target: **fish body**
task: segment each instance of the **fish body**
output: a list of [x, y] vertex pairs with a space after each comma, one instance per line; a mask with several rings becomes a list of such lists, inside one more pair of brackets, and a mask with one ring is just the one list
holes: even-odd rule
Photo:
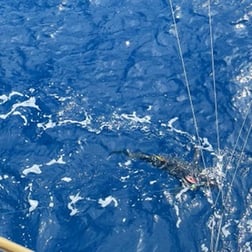
[[190, 185], [191, 184], [198, 184], [197, 178], [192, 174], [192, 168], [190, 164], [189, 163], [183, 162], [173, 158], [169, 158], [169, 159], [159, 155], [153, 154], [151, 155], [139, 152], [131, 152], [128, 150], [126, 150], [122, 152], [128, 156], [128, 157], [132, 159], [141, 160], [145, 161], [149, 163], [153, 166], [163, 170], [165, 170], [171, 175], [177, 178], [182, 180], [185, 183]]
[[122, 151], [115, 151], [110, 154], [123, 154], [127, 156], [131, 159], [140, 160], [150, 163], [153, 166], [159, 169], [167, 171], [169, 174], [178, 179], [187, 187], [192, 190], [194, 190], [200, 187], [207, 186], [214, 186], [218, 185], [214, 178], [210, 179], [208, 175], [200, 172], [198, 165], [200, 156], [198, 150], [195, 150], [194, 159], [192, 163], [190, 163], [173, 158], [167, 158], [163, 156], [154, 154], [148, 154], [140, 152], [132, 152], [127, 149]]

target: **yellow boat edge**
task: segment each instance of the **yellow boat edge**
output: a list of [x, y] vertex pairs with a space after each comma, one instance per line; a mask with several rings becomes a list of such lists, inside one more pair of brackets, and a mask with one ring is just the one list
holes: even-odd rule
[[9, 240], [3, 237], [0, 237], [0, 251], [9, 252], [31, 252], [34, 250], [31, 250], [23, 246]]

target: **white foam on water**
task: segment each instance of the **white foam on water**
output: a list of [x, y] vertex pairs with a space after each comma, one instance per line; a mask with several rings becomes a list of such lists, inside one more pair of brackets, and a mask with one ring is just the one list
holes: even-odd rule
[[202, 143], [203, 149], [209, 151], [210, 152], [214, 152], [214, 150], [208, 139], [205, 137], [202, 138]]
[[30, 213], [36, 209], [39, 203], [39, 201], [31, 199], [28, 199], [29, 205], [30, 203], [29, 211]]
[[58, 6], [58, 10], [60, 11], [64, 11], [66, 8], [66, 6], [68, 2], [67, 0], [62, 0], [60, 4]]
[[50, 200], [49, 207], [52, 207], [50, 208], [54, 207], [54, 205], [53, 196], [50, 196]]
[[236, 76], [235, 81], [236, 79], [236, 82], [243, 85], [244, 87], [244, 84], [250, 84], [250, 83], [252, 80], [252, 64], [251, 62], [246, 65], [244, 66], [243, 67], [240, 71], [240, 74]]
[[48, 118], [48, 122], [41, 122], [37, 123], [37, 127], [45, 130], [56, 127], [60, 126], [69, 125], [76, 125], [80, 127], [84, 128], [90, 132], [97, 134], [100, 134], [103, 130], [107, 130], [116, 131], [122, 129], [139, 129], [147, 133], [151, 124], [151, 115], [138, 116], [136, 112], [128, 113], [119, 113], [115, 111], [107, 119], [107, 115], [101, 115], [94, 118], [86, 111], [84, 111], [83, 120], [77, 120], [69, 118], [64, 119], [64, 111], [58, 112], [59, 117], [57, 121], [53, 121], [50, 115], [43, 116]]
[[153, 198], [151, 197], [148, 197], [144, 198], [144, 201], [152, 201]]
[[247, 220], [247, 229], [249, 233], [252, 233], [252, 219], [248, 219], [250, 220]]
[[[60, 121], [58, 123], [59, 126], [63, 125], [72, 124], [80, 125], [81, 127], [86, 128], [90, 125], [91, 125], [92, 120], [92, 116], [87, 114], [87, 112], [85, 112], [84, 117], [85, 118], [81, 121], [68, 119]], [[90, 128], [88, 129], [92, 131], [92, 128]]]
[[48, 119], [50, 120], [46, 123], [38, 123], [37, 126], [39, 128], [43, 128], [43, 130], [45, 130], [56, 127], [57, 125], [57, 123], [56, 122], [52, 122], [51, 118]]
[[33, 190], [32, 185], [33, 187], [32, 183], [29, 183], [28, 186], [25, 187], [25, 190], [29, 190], [28, 197], [27, 196], [27, 201], [28, 201], [30, 205], [29, 210], [28, 208], [29, 213], [33, 212], [38, 206], [39, 205], [39, 201], [31, 198], [31, 194]]
[[201, 251], [204, 252], [209, 252], [209, 250], [205, 244], [201, 244]]
[[131, 114], [127, 114], [125, 113], [121, 114], [121, 116], [120, 117], [124, 119], [138, 123], [146, 123], [150, 124], [151, 123], [150, 119], [151, 121], [151, 117], [148, 115], [147, 115], [143, 117], [141, 117], [137, 116], [136, 112], [135, 111]]
[[4, 175], [0, 175], [0, 180], [7, 179], [9, 178], [9, 175], [5, 174]]
[[180, 224], [182, 221], [180, 217], [179, 210], [178, 204], [177, 206], [175, 203], [174, 208], [176, 213], [177, 219], [176, 223], [176, 227], [179, 228]]
[[125, 182], [131, 177], [128, 175], [126, 176], [121, 176], [120, 179], [121, 182]]
[[44, 165], [51, 166], [49, 165], [58, 164], [66, 164], [66, 163], [63, 159], [64, 154], [63, 154], [61, 155], [60, 155], [58, 159], [53, 159], [48, 162], [44, 164], [33, 164], [32, 166], [25, 168], [22, 172], [23, 176], [26, 176], [31, 173], [37, 174], [41, 174], [42, 172], [41, 167]]
[[70, 195], [69, 197], [71, 201], [67, 204], [68, 209], [71, 211], [70, 214], [70, 216], [74, 216], [75, 215], [79, 212], [77, 208], [75, 206], [77, 202], [85, 198], [81, 197], [79, 192], [75, 195]]
[[19, 95], [17, 96], [22, 96], [24, 95], [18, 92], [14, 91], [12, 92], [8, 95], [1, 95], [0, 98], [0, 104], [4, 104], [5, 103], [9, 100], [10, 100], [12, 96]]
[[132, 161], [130, 160], [128, 160], [124, 162], [124, 165], [127, 167], [131, 165], [132, 163]]
[[13, 114], [13, 115], [17, 115], [21, 117], [24, 121], [24, 123], [25, 127], [28, 123], [27, 118], [18, 111], [14, 111]]
[[98, 202], [103, 208], [108, 206], [109, 205], [113, 202], [115, 207], [119, 206], [118, 205], [118, 201], [115, 199], [117, 198], [115, 198], [110, 195], [111, 196], [108, 196], [104, 199], [100, 198], [98, 201]]
[[65, 155], [61, 155], [58, 159], [53, 159], [45, 164], [48, 166], [55, 164], [65, 164], [67, 163], [63, 160], [63, 156]]
[[[244, 246], [246, 246], [249, 244], [246, 245], [246, 241], [251, 240], [252, 238], [252, 195], [251, 190], [246, 197], [246, 209], [242, 215], [242, 218], [239, 220], [238, 227], [239, 232], [238, 237], [239, 244], [244, 244]], [[250, 242], [250, 245], [252, 245], [252, 242]]]
[[181, 221], [182, 221], [180, 216], [179, 207], [174, 200], [174, 199], [173, 195], [168, 191], [166, 189], [163, 193], [167, 201], [170, 205], [174, 207], [177, 218], [176, 225], [177, 228], [179, 228]]
[[136, 112], [133, 112], [129, 114], [125, 113], [119, 113], [116, 111], [114, 111], [111, 117], [106, 119], [105, 117], [101, 117], [100, 120], [97, 120], [100, 124], [99, 128], [97, 129], [97, 133], [103, 132], [101, 131], [105, 129], [113, 131], [115, 130], [117, 131], [123, 128], [124, 129], [139, 129], [145, 132], [148, 132], [151, 122], [151, 117], [148, 115], [142, 116], [138, 116]]
[[33, 165], [32, 166], [27, 168], [22, 171], [24, 172], [22, 172], [24, 176], [26, 176], [30, 173], [39, 174], [43, 173], [42, 172], [40, 168], [42, 165], [35, 164]]
[[71, 182], [72, 180], [72, 178], [68, 177], [65, 177], [61, 178], [62, 181], [67, 182]]
[[127, 40], [124, 42], [126, 47], [130, 47], [131, 43], [129, 40]]
[[156, 181], [158, 180], [152, 180], [154, 181], [150, 181], [149, 184], [152, 185], [158, 182]]
[[226, 238], [231, 235], [230, 231], [228, 229], [230, 225], [230, 223], [225, 224], [227, 225], [222, 226], [221, 231], [222, 229], [222, 233], [224, 236]]
[[92, 116], [85, 112], [84, 115], [84, 119], [79, 121], [77, 120], [69, 119], [65, 119], [59, 118], [59, 121], [55, 122], [51, 119], [51, 116], [45, 116], [49, 118], [47, 122], [37, 123], [37, 127], [42, 129], [45, 130], [59, 126], [69, 125], [77, 125], [83, 128], [85, 128], [90, 132], [100, 133], [100, 130], [91, 127], [92, 121]]
[[14, 104], [9, 112], [5, 114], [1, 114], [0, 117], [1, 119], [5, 119], [16, 111], [17, 108], [22, 107], [29, 107], [34, 108], [40, 111], [40, 110], [39, 106], [36, 105], [36, 101], [35, 97], [30, 97], [28, 100]]
[[179, 202], [182, 202], [182, 196], [185, 195], [186, 192], [190, 190], [188, 187], [185, 187], [181, 189], [180, 192], [177, 193], [175, 197]]
[[[167, 123], [161, 123], [161, 126], [167, 128], [168, 130], [169, 131], [174, 132], [177, 134], [184, 136], [197, 146], [199, 147], [197, 148], [201, 148], [205, 150], [210, 152], [214, 152], [214, 149], [210, 143], [208, 139], [209, 138], [204, 137], [200, 139], [201, 143], [201, 146], [198, 146], [198, 144], [196, 141], [196, 137], [192, 135], [191, 135], [187, 132], [176, 128], [173, 124], [180, 119], [177, 117], [173, 117], [175, 118], [171, 118]], [[162, 135], [162, 131], [160, 134]]]
[[252, 242], [250, 241], [249, 241], [245, 243], [240, 249], [241, 252], [251, 252], [252, 250]]
[[163, 193], [168, 203], [171, 205], [173, 204], [173, 199], [172, 195], [169, 191], [165, 190]]
[[154, 222], [158, 223], [160, 219], [159, 215], [155, 214], [154, 213], [153, 218]]
[[179, 118], [177, 117], [175, 117], [171, 119], [166, 123], [161, 123], [162, 128], [163, 127], [165, 127], [169, 130], [168, 131], [174, 132], [181, 135], [185, 136], [189, 139], [195, 141], [195, 137], [190, 135], [188, 132], [180, 130], [173, 126], [173, 125]]

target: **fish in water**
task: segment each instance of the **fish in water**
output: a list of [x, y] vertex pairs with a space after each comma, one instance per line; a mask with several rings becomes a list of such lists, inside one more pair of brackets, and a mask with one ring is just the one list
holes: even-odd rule
[[174, 158], [166, 158], [160, 155], [152, 154], [147, 154], [140, 152], [131, 152], [127, 149], [122, 151], [115, 151], [110, 154], [120, 153], [124, 154], [132, 159], [145, 161], [149, 163], [153, 166], [158, 168], [162, 170], [165, 170], [171, 175], [182, 181], [184, 185], [193, 190], [203, 186], [209, 186], [216, 185], [216, 183], [213, 179], [209, 179], [204, 173], [200, 173], [198, 165], [200, 156], [198, 149], [195, 150], [194, 159], [192, 163], [188, 163]]

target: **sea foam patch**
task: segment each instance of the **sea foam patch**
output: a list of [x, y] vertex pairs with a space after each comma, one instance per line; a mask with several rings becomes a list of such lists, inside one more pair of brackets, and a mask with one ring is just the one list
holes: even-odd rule
[[77, 202], [83, 199], [83, 197], [81, 197], [79, 192], [75, 195], [70, 195], [69, 197], [71, 201], [67, 204], [68, 209], [71, 211], [70, 214], [70, 216], [76, 215], [79, 211], [78, 210], [75, 206]]
[[124, 114], [126, 113], [121, 114], [121, 118], [128, 119], [126, 120], [132, 121], [138, 123], [151, 123], [151, 117], [148, 115], [147, 115], [143, 117], [139, 117], [136, 113], [135, 111], [131, 114]]
[[0, 104], [3, 104], [7, 102], [7, 101], [11, 99], [11, 97], [17, 95], [18, 96], [22, 96], [24, 95], [18, 92], [14, 91], [12, 92], [8, 95], [4, 95], [6, 94], [0, 96]]
[[32, 166], [25, 168], [22, 172], [24, 177], [25, 176], [26, 176], [31, 173], [36, 174], [41, 174], [42, 172], [41, 167], [45, 166], [43, 165], [51, 166], [49, 165], [60, 164], [65, 164], [67, 163], [63, 160], [63, 156], [65, 155], [60, 155], [59, 158], [55, 159], [53, 159], [44, 164], [33, 164]]
[[27, 168], [22, 171], [24, 172], [22, 172], [24, 176], [26, 176], [30, 173], [39, 174], [43, 173], [42, 172], [40, 168], [42, 165], [35, 164], [33, 165], [32, 166]]
[[66, 164], [66, 163], [63, 159], [63, 155], [62, 155], [57, 159], [53, 159], [45, 164], [49, 166], [51, 165], [56, 164]]
[[34, 211], [37, 207], [39, 203], [39, 201], [31, 199], [28, 199], [29, 205], [30, 203], [29, 212], [30, 212]]
[[134, 129], [139, 129], [147, 133], [151, 124], [151, 116], [149, 115], [140, 116], [135, 112], [129, 113], [123, 113], [113, 112], [112, 115], [107, 118], [105, 115], [101, 115], [94, 118], [85, 110], [84, 115], [82, 120], [77, 120], [73, 118], [63, 118], [63, 114], [59, 111], [59, 119], [57, 122], [52, 120], [50, 116], [47, 116], [49, 121], [45, 122], [38, 122], [37, 127], [45, 130], [56, 127], [67, 125], [76, 125], [82, 128], [86, 129], [90, 132], [97, 134], [100, 134], [104, 130], [109, 130], [113, 131], [123, 129], [121, 128]]
[[24, 189], [29, 191], [28, 195], [27, 200], [30, 205], [29, 210], [28, 208], [29, 213], [33, 212], [38, 206], [39, 205], [39, 201], [32, 198], [33, 185], [34, 184], [30, 183], [25, 187], [26, 188]]
[[28, 100], [14, 104], [9, 112], [5, 114], [1, 114], [0, 117], [1, 119], [5, 119], [16, 111], [17, 108], [22, 107], [29, 107], [34, 108], [40, 111], [40, 109], [38, 105], [36, 105], [36, 101], [35, 97], [30, 97]]
[[72, 178], [68, 177], [64, 177], [62, 178], [61, 179], [61, 180], [68, 183], [72, 181]]
[[98, 202], [103, 208], [108, 206], [109, 205], [113, 202], [115, 207], [119, 206], [118, 205], [118, 202], [115, 198], [110, 195], [111, 196], [109, 196], [104, 199], [100, 198], [98, 201]]
[[187, 136], [188, 138], [193, 140], [194, 139], [196, 138], [192, 136], [188, 133], [188, 132], [180, 130], [173, 126], [175, 125], [173, 125], [179, 118], [177, 117], [175, 117], [171, 119], [166, 123], [168, 124], [162, 123], [161, 124], [162, 127], [167, 127], [169, 131], [171, 131], [181, 135]]

